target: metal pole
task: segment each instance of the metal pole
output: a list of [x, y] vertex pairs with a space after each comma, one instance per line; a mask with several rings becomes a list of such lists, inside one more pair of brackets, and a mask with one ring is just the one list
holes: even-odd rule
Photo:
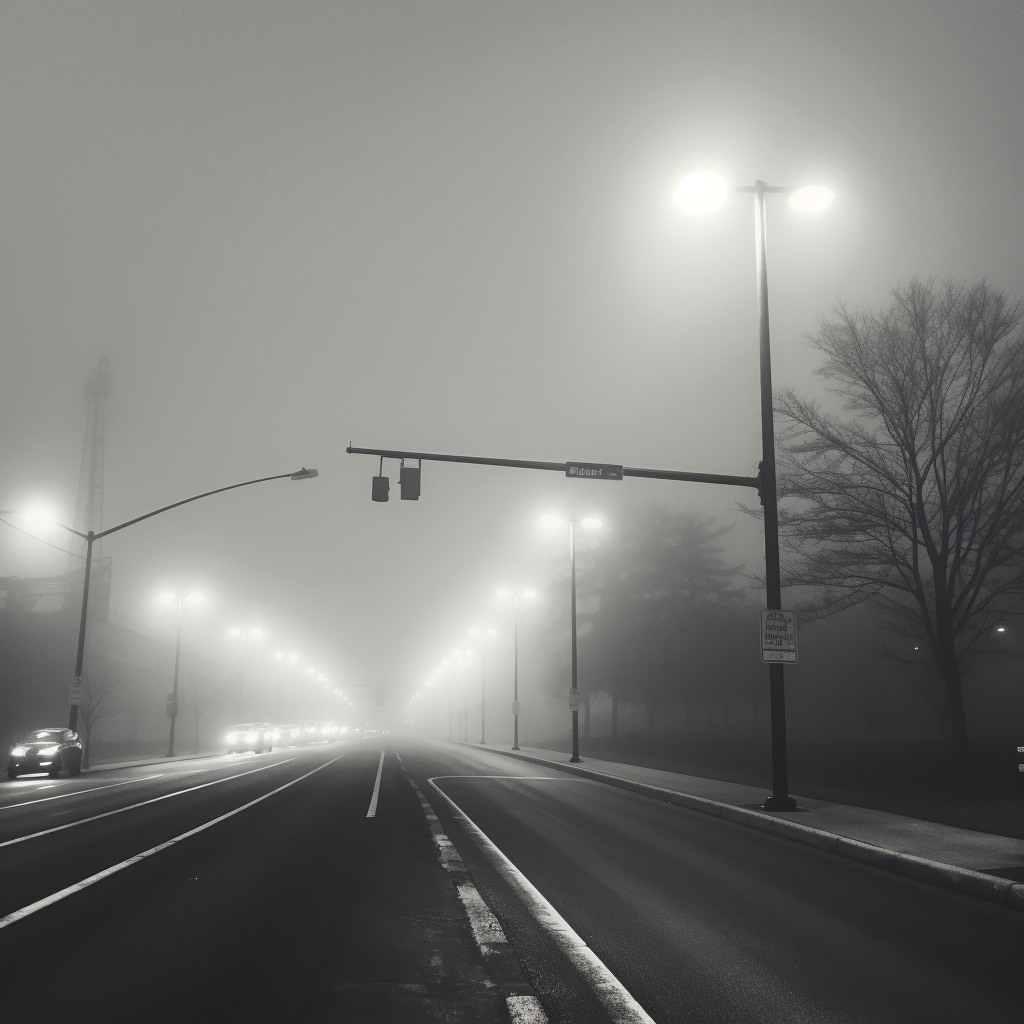
[[[76, 663], [75, 676], [76, 689], [80, 691], [85, 649], [88, 599], [91, 575], [92, 553], [95, 536], [94, 531], [89, 531], [86, 538], [87, 544], [84, 580]], [[76, 701], [70, 705], [69, 729], [77, 731], [79, 705]]]
[[[573, 691], [578, 691], [577, 664], [577, 634], [576, 611], [576, 573], [574, 535], [574, 521], [569, 521], [569, 530], [570, 561], [571, 571], [571, 687]], [[570, 761], [575, 764], [580, 761], [579, 750], [579, 733], [578, 710], [574, 705], [571, 711], [572, 721], [572, 754]]]
[[168, 749], [167, 756], [170, 757], [174, 756], [174, 749], [175, 727], [177, 714], [178, 686], [182, 627], [182, 609], [183, 599], [179, 596], [178, 620], [172, 695], [172, 702]]
[[241, 634], [240, 674], [239, 695], [239, 720], [244, 722], [244, 654], [247, 632], [243, 630]]
[[486, 641], [481, 642], [481, 737], [480, 744], [485, 746], [485, 645]]
[[[767, 264], [765, 182], [759, 179], [754, 186], [755, 240], [759, 327], [761, 425], [762, 429], [761, 498], [764, 509], [767, 608], [781, 610], [781, 585], [772, 383], [771, 370]], [[769, 669], [771, 722], [773, 791], [763, 806], [770, 810], [793, 810], [797, 804], [788, 793], [788, 768], [785, 705], [784, 670], [782, 664], [770, 664]]]
[[513, 709], [514, 725], [513, 750], [519, 750], [519, 711], [518, 688], [518, 592], [514, 596], [514, 692]]

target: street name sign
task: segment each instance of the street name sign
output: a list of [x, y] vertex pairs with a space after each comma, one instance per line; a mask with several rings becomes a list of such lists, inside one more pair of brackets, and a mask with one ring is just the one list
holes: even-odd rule
[[568, 696], [568, 704], [570, 711], [579, 711], [579, 710], [583, 703], [583, 699], [582, 692], [578, 689], [570, 689]]
[[761, 661], [766, 664], [779, 663], [796, 664], [798, 659], [797, 617], [795, 612], [775, 609], [761, 609]]
[[565, 475], [572, 478], [618, 480], [623, 480], [623, 465], [597, 464], [577, 462], [566, 462], [565, 467]]
[[73, 706], [80, 705], [82, 697], [82, 685], [80, 680], [74, 680], [71, 684], [69, 694], [69, 705]]

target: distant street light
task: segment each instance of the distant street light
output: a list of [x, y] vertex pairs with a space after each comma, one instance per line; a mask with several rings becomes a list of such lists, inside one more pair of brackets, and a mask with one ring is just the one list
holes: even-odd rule
[[255, 479], [205, 492], [160, 508], [100, 532], [83, 533], [63, 524], [59, 524], [62, 528], [86, 541], [85, 571], [75, 674], [70, 695], [70, 711], [69, 728], [77, 731], [78, 710], [81, 697], [81, 680], [84, 659], [88, 603], [93, 546], [96, 541], [142, 521], [185, 504], [237, 488], [278, 479], [303, 480], [318, 477], [318, 470], [303, 467], [300, 471]]
[[518, 694], [518, 605], [520, 596], [527, 599], [532, 599], [536, 597], [536, 592], [532, 590], [514, 591], [503, 589], [496, 594], [500, 598], [512, 598], [514, 611], [514, 689], [512, 706], [513, 714], [513, 750], [519, 750], [519, 722], [520, 706]]
[[571, 677], [570, 706], [572, 722], [572, 751], [570, 763], [580, 762], [579, 749], [579, 732], [578, 721], [580, 697], [578, 686], [576, 589], [575, 526], [581, 525], [589, 529], [599, 528], [602, 524], [600, 520], [595, 518], [585, 518], [581, 521], [573, 520], [563, 520], [557, 516], [549, 514], [543, 517], [541, 521], [543, 525], [550, 527], [565, 523], [569, 526], [569, 547], [571, 578]]
[[177, 603], [177, 622], [174, 669], [172, 693], [168, 702], [167, 712], [170, 718], [169, 739], [167, 757], [174, 757], [174, 745], [176, 720], [178, 712], [178, 689], [182, 625], [182, 608], [184, 602], [194, 606], [200, 605], [205, 601], [205, 597], [201, 593], [195, 592], [189, 594], [185, 597], [167, 592], [160, 595], [159, 600], [165, 604], [172, 604]]
[[239, 710], [239, 720], [244, 720], [244, 657], [247, 636], [257, 639], [264, 634], [262, 629], [255, 627], [245, 630], [236, 627], [227, 631], [231, 637], [240, 637], [241, 641], [240, 652]]
[[[485, 650], [484, 641], [489, 637], [495, 636], [497, 631], [493, 629], [482, 629], [478, 627], [474, 627], [469, 630], [470, 635], [481, 638], [480, 648], [481, 662], [481, 737], [480, 744], [485, 746], [485, 698], [486, 692], [485, 661]], [[468, 717], [467, 719], [467, 743], [468, 741]]]
[[[754, 184], [729, 187], [723, 178], [714, 174], [690, 174], [680, 182], [672, 195], [676, 204], [688, 213], [707, 214], [722, 206], [731, 192], [754, 194], [754, 225], [759, 327], [762, 456], [759, 492], [764, 511], [766, 573], [766, 603], [769, 610], [782, 609], [772, 384], [771, 371], [766, 232], [766, 194], [773, 193], [788, 195], [791, 208], [804, 212], [822, 210], [835, 200], [835, 192], [823, 186], [789, 187], [771, 186], [758, 179]], [[788, 765], [783, 664], [774, 662], [769, 666], [773, 772], [773, 792], [763, 806], [770, 810], [794, 810], [797, 804], [788, 793]]]

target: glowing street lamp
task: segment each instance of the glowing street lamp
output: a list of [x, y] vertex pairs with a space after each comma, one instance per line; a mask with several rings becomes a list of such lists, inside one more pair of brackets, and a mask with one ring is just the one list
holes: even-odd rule
[[569, 547], [571, 575], [571, 681], [570, 704], [572, 723], [572, 753], [570, 761], [577, 764], [580, 760], [579, 751], [579, 730], [578, 723], [580, 696], [578, 686], [576, 591], [575, 526], [580, 525], [588, 529], [598, 529], [602, 524], [598, 518], [588, 517], [579, 521], [571, 519], [565, 521], [551, 513], [541, 518], [542, 525], [552, 527], [567, 522], [569, 529]]
[[[823, 186], [813, 185], [797, 188], [771, 186], [759, 179], [752, 185], [729, 186], [719, 175], [702, 173], [686, 176], [675, 189], [672, 200], [685, 212], [707, 215], [722, 206], [731, 192], [754, 194], [754, 225], [759, 327], [760, 388], [762, 452], [759, 477], [761, 502], [764, 508], [766, 575], [766, 602], [768, 609], [781, 609], [781, 589], [775, 449], [771, 371], [766, 239], [766, 194], [773, 193], [786, 195], [791, 208], [802, 213], [823, 210], [835, 200], [835, 192]], [[773, 773], [773, 792], [763, 805], [769, 810], [793, 810], [797, 805], [788, 792], [788, 766], [785, 709], [784, 670], [781, 663], [769, 663]]]
[[536, 597], [536, 592], [531, 589], [521, 591], [513, 591], [509, 589], [503, 589], [496, 593], [498, 597], [503, 599], [512, 598], [514, 610], [514, 673], [513, 677], [514, 689], [512, 706], [513, 716], [513, 750], [519, 750], [519, 723], [520, 705], [518, 695], [518, 606], [520, 596], [529, 600]]
[[184, 603], [194, 606], [201, 605], [206, 601], [203, 594], [196, 592], [191, 593], [186, 596], [179, 595], [169, 592], [164, 592], [158, 596], [161, 603], [169, 605], [177, 604], [177, 626], [174, 670], [172, 692], [167, 703], [167, 713], [170, 718], [169, 739], [167, 757], [174, 756], [175, 725], [178, 712], [178, 688], [181, 642], [182, 628], [182, 608]]

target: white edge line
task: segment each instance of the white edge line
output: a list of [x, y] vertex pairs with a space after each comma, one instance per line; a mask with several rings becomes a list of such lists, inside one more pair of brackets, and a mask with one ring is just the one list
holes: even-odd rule
[[38, 803], [78, 796], [111, 788], [119, 787], [163, 776], [164, 772], [124, 781], [56, 795], [48, 797], [8, 804], [0, 805], [0, 811], [16, 808]]
[[382, 751], [370, 804], [366, 816], [368, 818], [375, 818], [379, 794], [381, 780], [385, 757], [385, 751]]
[[238, 778], [287, 763], [296, 758], [290, 758], [285, 760], [237, 774], [166, 794], [143, 801], [86, 818], [81, 819], [38, 832], [8, 840], [0, 843], [0, 849], [60, 831], [154, 803]]
[[509, 859], [431, 778], [427, 781], [453, 809], [467, 830], [500, 874], [516, 892], [536, 921], [552, 938], [576, 969], [580, 971], [615, 1024], [656, 1024], [653, 1020], [615, 976], [549, 902]]
[[333, 759], [267, 793], [174, 838], [101, 871], [36, 902], [0, 918], [0, 929], [5, 928], [30, 915], [72, 895], [88, 887], [213, 826], [259, 803], [301, 781], [338, 760], [343, 754]]

